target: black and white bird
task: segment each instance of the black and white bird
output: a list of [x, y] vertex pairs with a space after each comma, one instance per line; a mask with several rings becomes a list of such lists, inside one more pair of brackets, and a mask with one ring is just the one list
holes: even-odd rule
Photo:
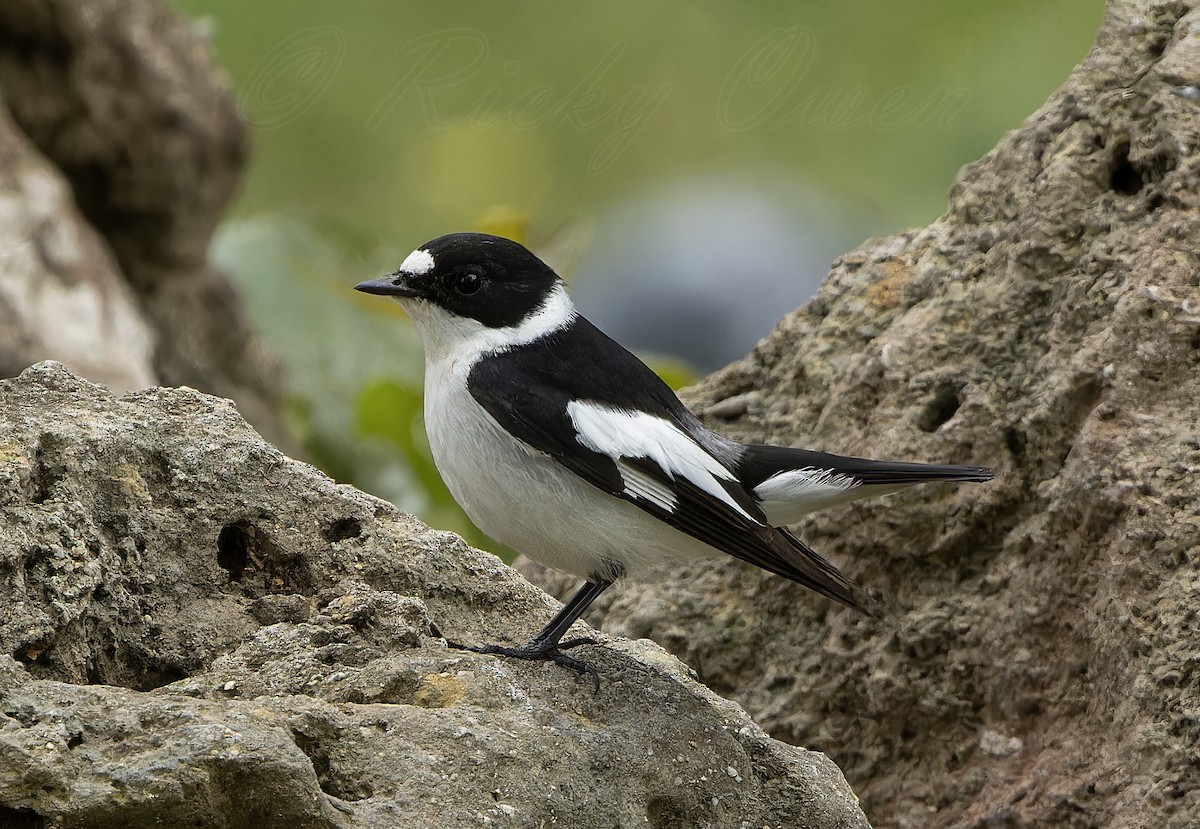
[[395, 298], [414, 321], [425, 350], [424, 418], [434, 460], [450, 491], [474, 523], [489, 536], [548, 565], [585, 577], [586, 583], [545, 628], [523, 647], [488, 646], [470, 649], [528, 659], [548, 659], [582, 671], [588, 667], [562, 651], [587, 640], [560, 641], [569, 628], [615, 579], [667, 560], [729, 555], [794, 581], [854, 609], [866, 611], [863, 595], [844, 575], [784, 527], [814, 510], [931, 481], [988, 481], [993, 471], [981, 467], [876, 461], [776, 446], [740, 444], [710, 431], [647, 366], [577, 313], [558, 274], [520, 244], [495, 236], [461, 232], [436, 238], [410, 254], [393, 274], [357, 285], [356, 290]]

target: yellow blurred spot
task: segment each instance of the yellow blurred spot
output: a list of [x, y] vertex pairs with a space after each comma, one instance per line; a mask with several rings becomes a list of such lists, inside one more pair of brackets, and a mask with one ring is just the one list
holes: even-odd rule
[[698, 378], [697, 372], [689, 365], [681, 359], [671, 356], [654, 354], [656, 355], [640, 355], [644, 362], [673, 390], [677, 390], [695, 383]]
[[461, 123], [416, 139], [409, 144], [398, 168], [396, 192], [419, 192], [426, 216], [460, 226], [480, 205], [517, 204], [533, 211], [551, 189], [552, 181], [546, 161], [554, 156], [540, 130], [519, 128], [500, 123], [484, 128]]
[[529, 214], [511, 205], [499, 204], [488, 208], [475, 222], [475, 228], [480, 232], [503, 237], [527, 246], [526, 240], [529, 221]]

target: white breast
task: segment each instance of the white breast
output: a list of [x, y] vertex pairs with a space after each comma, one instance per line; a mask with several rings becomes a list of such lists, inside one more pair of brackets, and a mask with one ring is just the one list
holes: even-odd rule
[[449, 313], [427, 302], [397, 297], [420, 331], [425, 349], [425, 423], [435, 463], [453, 496], [478, 528], [491, 537], [550, 566], [586, 577], [614, 577], [621, 569], [634, 574], [648, 566], [673, 557], [697, 558], [721, 555], [717, 550], [655, 519], [632, 504], [588, 484], [549, 457], [509, 435], [472, 397], [466, 384], [471, 368], [481, 358], [532, 341], [572, 322], [576, 312], [562, 286], [558, 284], [539, 311], [512, 328], [493, 329]]
[[606, 493], [583, 481], [551, 458], [510, 436], [470, 395], [466, 381], [469, 365], [426, 364], [425, 420], [435, 463], [453, 496], [476, 525], [489, 536], [552, 567], [587, 577], [613, 577], [614, 563], [633, 575], [647, 566], [671, 558], [694, 558], [721, 555], [718, 551], [663, 523], [629, 502]]

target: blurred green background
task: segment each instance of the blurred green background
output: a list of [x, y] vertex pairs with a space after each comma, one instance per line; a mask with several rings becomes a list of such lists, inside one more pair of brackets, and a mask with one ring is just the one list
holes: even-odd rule
[[[420, 425], [421, 348], [397, 306], [350, 291], [353, 283], [386, 272], [426, 239], [455, 230], [484, 229], [523, 240], [572, 280], [582, 309], [636, 348], [660, 353], [654, 363], [676, 383], [738, 355], [809, 294], [833, 257], [868, 237], [927, 223], [941, 213], [952, 177], [1035, 110], [1085, 54], [1102, 17], [1103, 0], [912, 0], [902, 3], [819, 0], [746, 4], [699, 2], [565, 4], [346, 0], [171, 0], [209, 34], [250, 127], [253, 155], [243, 194], [217, 239], [214, 255], [239, 283], [260, 328], [287, 364], [291, 386], [290, 422], [312, 458], [338, 479], [356, 484], [482, 544], [452, 503], [433, 469]], [[621, 300], [630, 298], [655, 321], [680, 313], [679, 328], [711, 333], [733, 310], [757, 298], [759, 311], [740, 319], [718, 349], [644, 339]], [[689, 318], [681, 310], [711, 293], [714, 299]]]

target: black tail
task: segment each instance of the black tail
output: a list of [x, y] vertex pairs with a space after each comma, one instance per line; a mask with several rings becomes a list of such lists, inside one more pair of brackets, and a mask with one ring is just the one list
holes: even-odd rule
[[853, 478], [863, 485], [901, 485], [938, 481], [985, 482], [995, 477], [991, 468], [957, 465], [940, 465], [865, 459], [792, 448], [764, 445], [747, 445], [737, 473], [743, 484], [751, 490], [763, 481], [781, 472], [807, 468], [827, 470], [833, 474]]

